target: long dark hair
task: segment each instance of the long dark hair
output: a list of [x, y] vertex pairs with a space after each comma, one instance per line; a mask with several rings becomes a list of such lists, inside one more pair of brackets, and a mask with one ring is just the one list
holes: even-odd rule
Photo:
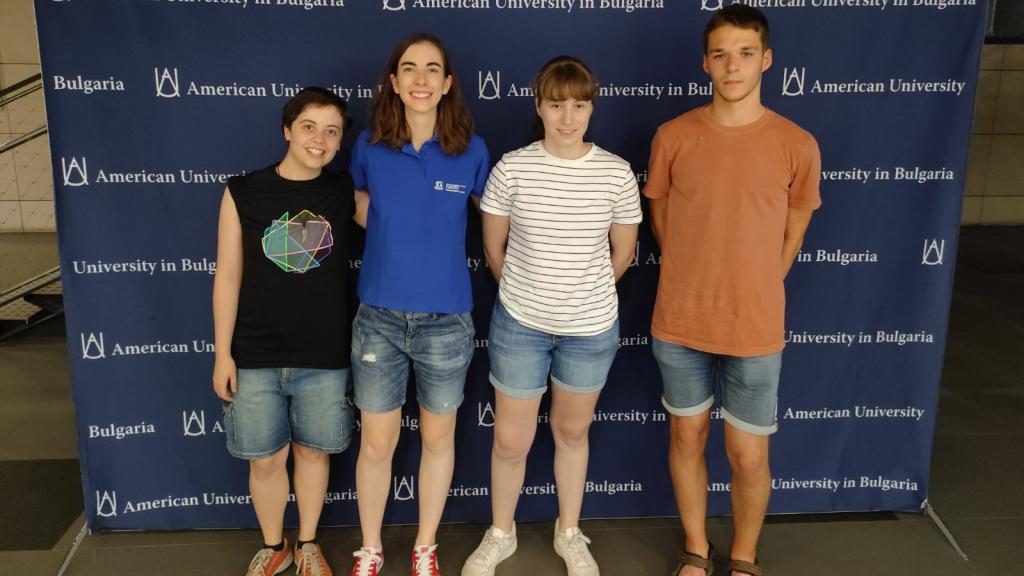
[[396, 47], [389, 60], [381, 82], [382, 89], [375, 99], [373, 107], [373, 134], [369, 143], [383, 142], [394, 148], [400, 148], [411, 139], [409, 127], [405, 117], [405, 107], [398, 94], [391, 90], [390, 75], [397, 75], [399, 60], [409, 47], [416, 44], [427, 43], [434, 45], [441, 52], [444, 75], [453, 77], [448, 93], [442, 96], [437, 109], [436, 130], [443, 152], [451, 157], [463, 154], [468, 148], [473, 128], [473, 121], [464, 99], [459, 82], [452, 68], [448, 52], [437, 37], [426, 33], [417, 33], [405, 39]]

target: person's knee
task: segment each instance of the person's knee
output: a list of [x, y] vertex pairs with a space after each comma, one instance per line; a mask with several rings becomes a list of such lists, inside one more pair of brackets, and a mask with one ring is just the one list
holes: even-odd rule
[[671, 443], [672, 450], [685, 456], [692, 456], [703, 455], [709, 433], [710, 425], [708, 419], [675, 418], [672, 426]]
[[423, 452], [433, 455], [442, 455], [450, 453], [454, 451], [454, 430], [438, 433], [426, 434], [421, 428], [421, 442]]
[[364, 433], [361, 439], [359, 458], [367, 460], [373, 463], [382, 463], [390, 460], [397, 444], [398, 435], [383, 435], [385, 434], [372, 435]]
[[576, 422], [568, 422], [553, 418], [551, 423], [553, 436], [556, 443], [561, 446], [569, 448], [579, 448], [588, 445], [589, 435], [590, 421]]
[[250, 471], [256, 481], [269, 479], [286, 472], [286, 464], [289, 451], [287, 446], [279, 451], [267, 457], [250, 460]]
[[727, 446], [727, 456], [734, 474], [741, 477], [756, 477], [766, 475], [769, 470], [769, 458], [767, 445], [759, 443], [750, 443], [736, 446]]
[[531, 447], [533, 438], [517, 431], [505, 431], [496, 427], [493, 446], [493, 453], [495, 457], [501, 460], [512, 462], [516, 462], [525, 460]]
[[325, 453], [319, 450], [297, 444], [293, 444], [292, 448], [293, 456], [296, 462], [313, 463], [322, 462], [328, 460], [329, 456]]

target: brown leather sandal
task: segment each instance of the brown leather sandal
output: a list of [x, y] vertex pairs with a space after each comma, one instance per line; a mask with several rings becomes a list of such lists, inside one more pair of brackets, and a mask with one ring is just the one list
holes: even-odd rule
[[714, 567], [713, 560], [715, 556], [714, 546], [709, 543], [708, 557], [704, 557], [685, 551], [679, 555], [679, 563], [671, 576], [678, 576], [685, 566], [693, 566], [699, 569], [703, 569], [706, 576], [712, 576], [714, 572]]
[[751, 576], [763, 576], [763, 571], [756, 562], [752, 563], [740, 560], [730, 559], [728, 566], [730, 573], [734, 571]]

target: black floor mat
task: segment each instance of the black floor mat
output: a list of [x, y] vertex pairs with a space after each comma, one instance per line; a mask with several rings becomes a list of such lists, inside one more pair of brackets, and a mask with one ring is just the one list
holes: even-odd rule
[[32, 460], [0, 461], [0, 485], [4, 492], [0, 506], [0, 551], [29, 550], [50, 550], [84, 509], [79, 462], [76, 458], [55, 460]]

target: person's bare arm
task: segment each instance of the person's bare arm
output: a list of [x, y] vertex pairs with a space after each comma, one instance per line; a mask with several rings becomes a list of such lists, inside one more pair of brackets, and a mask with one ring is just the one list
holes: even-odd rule
[[510, 217], [497, 215], [481, 211], [483, 234], [483, 245], [486, 261], [496, 281], [500, 283], [501, 274], [505, 257], [510, 226]]
[[219, 220], [218, 235], [217, 262], [213, 293], [213, 306], [215, 337], [215, 364], [212, 378], [214, 391], [222, 400], [231, 402], [237, 389], [237, 371], [234, 359], [231, 355], [231, 344], [236, 321], [243, 266], [242, 237], [241, 226], [236, 207], [229, 191], [225, 190], [222, 200]]
[[612, 224], [609, 233], [611, 259], [613, 271], [616, 281], [620, 279], [631, 264], [635, 255], [638, 232], [638, 224]]
[[812, 209], [789, 208], [787, 217], [782, 255], [782, 263], [783, 279], [787, 276], [803, 243], [804, 236], [813, 213]]
[[353, 217], [354, 222], [364, 229], [366, 228], [367, 222], [367, 217], [370, 201], [370, 194], [365, 190], [357, 190], [354, 192], [355, 210]]

